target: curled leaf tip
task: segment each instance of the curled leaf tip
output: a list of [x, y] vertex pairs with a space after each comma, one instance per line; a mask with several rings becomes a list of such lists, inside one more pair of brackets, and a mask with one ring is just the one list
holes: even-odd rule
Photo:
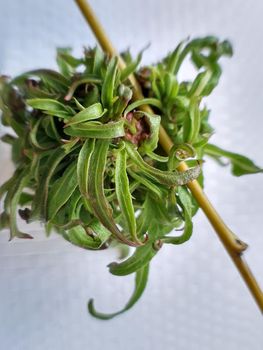
[[137, 270], [135, 274], [135, 285], [133, 293], [124, 308], [114, 313], [104, 314], [106, 313], [101, 313], [97, 311], [96, 310], [94, 306], [94, 300], [90, 299], [88, 303], [88, 310], [91, 315], [96, 318], [103, 320], [108, 320], [113, 318], [125, 312], [134, 306], [138, 301], [141, 297], [144, 291], [147, 284], [149, 272], [149, 264], [145, 264], [145, 265]]

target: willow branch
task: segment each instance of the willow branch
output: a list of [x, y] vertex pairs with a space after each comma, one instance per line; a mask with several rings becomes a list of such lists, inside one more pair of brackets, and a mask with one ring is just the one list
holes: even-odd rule
[[[242, 254], [248, 246], [242, 241], [230, 230], [207, 198], [198, 182], [194, 180], [187, 185], [191, 192], [213, 227], [224, 246], [247, 286], [262, 312], [263, 312], [263, 294], [258, 284], [249, 267], [243, 258]], [[125, 68], [125, 64], [121, 57], [113, 46], [88, 2], [84, 0], [75, 0], [103, 50], [111, 56], [115, 56], [118, 57], [120, 70], [121, 69]], [[164, 150], [168, 153], [174, 144], [162, 126], [160, 126], [159, 141]], [[133, 99], [135, 100], [144, 98], [140, 87], [134, 75], [130, 75], [129, 79], [133, 87]], [[188, 168], [185, 163], [181, 163], [177, 169], [181, 171], [186, 171]], [[148, 106], [142, 106], [143, 110], [150, 113], [153, 113], [152, 109]]]

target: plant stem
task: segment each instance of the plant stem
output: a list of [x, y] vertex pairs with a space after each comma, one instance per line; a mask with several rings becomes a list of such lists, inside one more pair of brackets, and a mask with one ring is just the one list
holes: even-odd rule
[[[261, 310], [263, 313], [263, 294], [254, 276], [242, 256], [242, 252], [247, 248], [247, 244], [241, 241], [227, 226], [207, 198], [198, 182], [195, 180], [186, 184], [190, 190], [215, 230], [232, 260]], [[125, 68], [125, 64], [112, 44], [109, 39], [96, 16], [89, 4], [84, 0], [75, 0], [85, 18], [102, 48], [108, 55], [118, 57], [119, 62], [119, 66], [121, 69]], [[174, 144], [162, 126], [160, 126], [159, 141], [164, 150], [169, 154], [170, 149]], [[129, 79], [133, 87], [133, 100], [143, 99], [143, 95], [140, 87], [134, 75], [130, 75]], [[180, 163], [178, 170], [183, 171], [187, 170], [188, 166], [184, 163]], [[153, 113], [152, 109], [148, 106], [142, 106], [143, 110], [150, 113]]]

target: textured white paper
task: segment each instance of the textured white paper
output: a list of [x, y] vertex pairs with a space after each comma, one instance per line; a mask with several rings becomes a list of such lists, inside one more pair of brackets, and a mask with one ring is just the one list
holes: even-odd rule
[[[184, 246], [164, 247], [152, 263], [149, 284], [143, 297], [135, 307], [127, 313], [111, 321], [106, 322], [95, 320], [86, 313], [86, 302], [91, 297], [95, 297], [95, 304], [100, 311], [115, 311], [124, 305], [132, 290], [133, 277], [120, 278], [112, 276], [107, 272], [106, 265], [117, 257], [115, 252], [90, 252], [70, 245], [57, 235], [46, 239], [40, 226], [30, 225], [28, 229], [36, 238], [31, 241], [15, 240], [9, 243], [7, 233], [0, 234], [0, 348], [6, 350], [98, 350], [103, 349], [186, 350], [260, 350], [263, 346], [262, 317], [248, 291], [222, 246], [203, 214], [199, 213], [195, 219], [194, 237]], [[233, 58], [223, 60], [223, 76], [219, 86], [207, 103], [212, 110], [212, 122], [217, 131], [213, 138], [218, 145], [248, 155], [263, 166], [263, 124], [262, 107], [263, 99], [262, 36], [263, 26], [262, 17], [263, 1], [221, 0], [165, 0], [131, 0], [92, 0], [92, 4], [118, 50], [130, 47], [135, 54], [150, 42], [151, 46], [144, 54], [144, 63], [155, 61], [174, 48], [178, 41], [189, 36], [215, 34], [222, 38], [230, 38], [234, 44], [235, 54]], [[33, 68], [55, 67], [55, 47], [72, 46], [76, 53], [80, 53], [83, 46], [93, 45], [95, 40], [73, 1], [1, 0], [0, 21], [0, 73], [14, 75]], [[225, 220], [239, 236], [251, 245], [245, 257], [263, 287], [262, 175], [233, 178], [227, 169], [221, 169], [210, 160], [204, 166], [206, 178], [206, 192]], [[12, 173], [9, 148], [1, 143], [0, 150], [0, 183]]]

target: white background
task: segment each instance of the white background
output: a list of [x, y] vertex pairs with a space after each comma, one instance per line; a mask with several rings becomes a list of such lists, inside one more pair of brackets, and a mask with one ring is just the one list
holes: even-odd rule
[[[32, 224], [28, 229], [36, 238], [32, 241], [15, 240], [9, 244], [7, 232], [0, 235], [0, 349], [21, 350], [143, 349], [211, 350], [218, 349], [232, 350], [263, 349], [262, 317], [248, 291], [203, 214], [199, 213], [196, 218], [193, 238], [185, 246], [164, 247], [152, 263], [148, 288], [139, 303], [126, 314], [108, 322], [95, 320], [86, 313], [86, 302], [91, 297], [95, 297], [95, 305], [102, 311], [114, 311], [124, 305], [132, 290], [133, 277], [121, 278], [109, 276], [106, 265], [116, 258], [116, 252], [90, 252], [70, 245], [55, 234], [47, 240], [40, 227]], [[144, 62], [149, 63], [160, 58], [170, 50], [182, 39], [188, 36], [215, 34], [223, 38], [229, 38], [234, 44], [235, 54], [233, 58], [223, 60], [224, 73], [221, 82], [213, 96], [207, 101], [212, 111], [212, 122], [217, 132], [213, 138], [215, 143], [228, 149], [246, 154], [263, 166], [263, 131], [262, 107], [263, 97], [262, 38], [263, 26], [262, 17], [263, 1], [221, 0], [165, 0], [131, 0], [92, 0], [92, 4], [118, 50], [130, 47], [135, 54], [150, 41], [151, 47], [145, 52]], [[83, 46], [93, 45], [95, 40], [73, 1], [0, 0], [0, 73], [13, 75], [32, 68], [55, 67], [55, 47], [72, 46], [77, 54]], [[206, 179], [206, 192], [225, 220], [239, 236], [250, 244], [246, 257], [259, 281], [263, 287], [262, 174], [233, 179], [228, 170], [219, 168], [211, 161], [207, 161], [204, 168]], [[1, 184], [12, 172], [8, 147], [1, 143], [0, 150], [1, 169], [0, 178]]]

